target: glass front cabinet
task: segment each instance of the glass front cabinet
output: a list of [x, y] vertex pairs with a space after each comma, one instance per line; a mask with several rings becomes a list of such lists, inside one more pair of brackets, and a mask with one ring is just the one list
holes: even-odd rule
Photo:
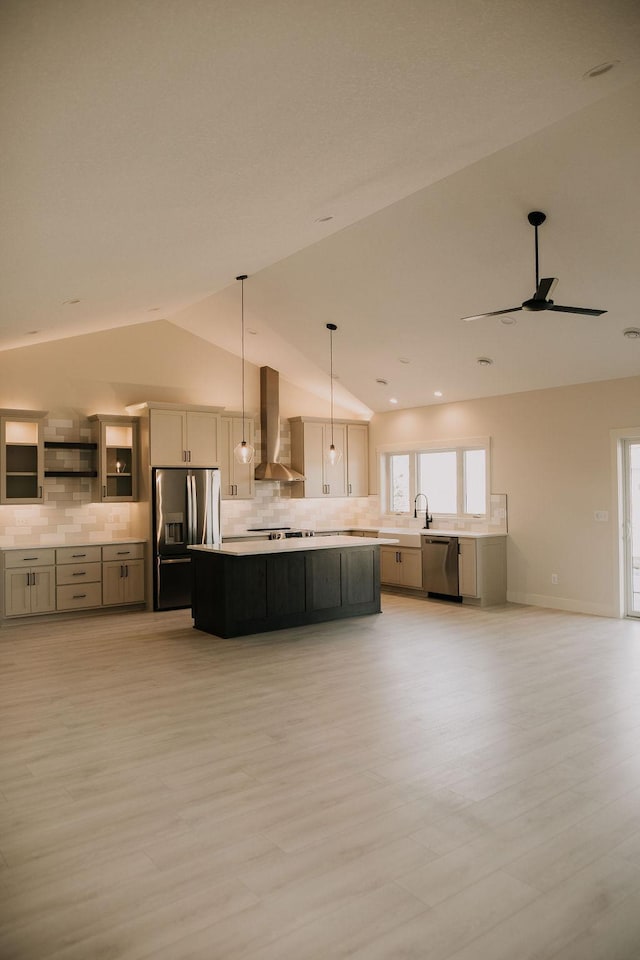
[[137, 500], [138, 418], [112, 415], [93, 414], [89, 419], [93, 425], [93, 434], [98, 447], [98, 474], [94, 499], [100, 502], [113, 502], [132, 501]]
[[43, 423], [47, 411], [0, 410], [0, 504], [32, 504], [43, 503], [44, 456]]

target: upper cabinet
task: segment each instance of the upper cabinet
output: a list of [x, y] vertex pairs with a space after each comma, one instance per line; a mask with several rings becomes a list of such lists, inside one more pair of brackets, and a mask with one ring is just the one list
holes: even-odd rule
[[92, 425], [94, 441], [97, 445], [98, 453], [98, 474], [94, 492], [94, 500], [101, 502], [112, 502], [133, 501], [137, 499], [138, 461], [138, 419], [134, 417], [95, 414], [88, 418]]
[[43, 502], [44, 457], [43, 420], [47, 411], [0, 410], [0, 504], [31, 504]]
[[[234, 455], [234, 449], [243, 439], [243, 418], [223, 415], [220, 420], [220, 458], [221, 480], [221, 496], [223, 500], [250, 499], [255, 497], [255, 483], [254, 479], [255, 463], [243, 464], [237, 462]], [[254, 421], [250, 418], [245, 418], [244, 425], [245, 439], [249, 445], [254, 446]]]
[[[330, 422], [309, 418], [290, 418], [291, 432], [291, 466], [305, 476], [305, 482], [291, 484], [291, 497], [318, 498], [356, 496], [366, 496], [368, 492], [368, 424], [333, 420], [333, 430]], [[335, 465], [329, 462], [327, 455], [333, 437], [333, 444], [343, 455]]]
[[205, 467], [218, 466], [220, 458], [219, 448], [220, 432], [220, 408], [214, 408], [198, 406], [182, 406], [173, 404], [148, 402], [144, 404], [128, 407], [129, 411], [143, 414], [147, 417], [149, 461], [150, 466]]
[[369, 468], [368, 443], [368, 423], [347, 423], [347, 492], [349, 496], [360, 497], [368, 496], [369, 490], [368, 478]]

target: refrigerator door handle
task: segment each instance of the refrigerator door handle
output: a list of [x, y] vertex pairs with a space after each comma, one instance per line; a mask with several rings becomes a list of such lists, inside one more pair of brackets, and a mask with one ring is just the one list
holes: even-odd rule
[[191, 543], [194, 544], [197, 542], [197, 528], [199, 508], [198, 503], [196, 479], [195, 475], [191, 473], [190, 479], [192, 491], [192, 502], [191, 525]]

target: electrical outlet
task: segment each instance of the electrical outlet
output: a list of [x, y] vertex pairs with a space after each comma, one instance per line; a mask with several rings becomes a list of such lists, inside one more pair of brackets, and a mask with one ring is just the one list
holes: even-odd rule
[[594, 512], [594, 517], [595, 521], [604, 522], [608, 522], [608, 511], [604, 510], [598, 510]]
[[15, 520], [15, 524], [19, 526], [28, 526], [29, 524], [29, 519], [25, 517], [17, 517]]
[[556, 586], [559, 582], [559, 578], [557, 573], [552, 573], [551, 576], [551, 583]]

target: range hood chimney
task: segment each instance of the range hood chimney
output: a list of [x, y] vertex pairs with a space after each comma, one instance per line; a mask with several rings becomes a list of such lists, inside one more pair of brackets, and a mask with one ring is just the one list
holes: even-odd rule
[[262, 437], [262, 451], [263, 459], [255, 469], [255, 480], [289, 481], [301, 481], [305, 479], [303, 475], [289, 467], [279, 462], [280, 432], [279, 409], [279, 372], [267, 366], [262, 366], [260, 370], [260, 422]]

